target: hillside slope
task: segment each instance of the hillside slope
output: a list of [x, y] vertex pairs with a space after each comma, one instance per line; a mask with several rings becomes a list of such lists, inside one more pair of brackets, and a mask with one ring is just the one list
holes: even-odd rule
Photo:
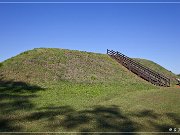
[[169, 79], [170, 77], [171, 83], [172, 85], [176, 84], [176, 82], [175, 78], [177, 78], [177, 76], [175, 74], [168, 70], [156, 63], [152, 61], [144, 59], [135, 58], [134, 60], [135, 60], [145, 66], [146, 66], [155, 71], [168, 77]]
[[152, 132], [150, 131], [159, 132], [169, 131], [169, 127], [180, 127], [179, 118], [180, 111], [179, 104], [180, 93], [179, 88], [158, 87], [151, 84], [140, 78], [129, 71], [107, 55], [59, 49], [47, 49], [41, 48], [31, 50], [20, 54], [1, 63], [0, 72], [0, 132], [84, 132], [125, 132]]
[[[62, 81], [80, 83], [124, 83], [133, 84], [139, 82], [143, 83], [148, 84], [148, 83], [138, 77], [119, 64], [108, 56], [103, 54], [92, 53], [79, 51], [61, 49], [49, 48], [38, 48], [28, 51], [24, 52], [20, 54], [1, 63], [0, 74], [1, 72], [1, 78], [4, 78], [6, 80], [22, 81], [28, 83], [36, 84], [55, 83]], [[174, 84], [176, 83], [175, 79], [177, 76], [171, 72], [167, 70], [161, 66], [151, 61], [143, 59], [135, 59], [135, 60], [157, 72], [161, 73], [170, 78], [172, 83]]]
[[34, 49], [20, 54], [14, 57], [3, 62], [0, 71], [2, 77], [7, 80], [22, 81], [28, 83], [37, 84], [56, 83], [64, 81], [66, 82], [83, 83], [108, 83], [129, 84], [127, 85], [134, 84], [145, 84], [152, 85], [130, 72], [125, 68], [109, 57], [108, 55], [76, 51], [60, 49], [40, 48], [38, 49]]

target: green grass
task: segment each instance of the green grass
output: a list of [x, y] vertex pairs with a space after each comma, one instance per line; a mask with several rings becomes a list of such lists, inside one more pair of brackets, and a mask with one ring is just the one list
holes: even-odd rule
[[101, 131], [105, 132], [110, 131], [132, 131], [134, 132], [155, 131], [159, 132], [166, 131], [171, 127], [179, 127], [180, 110], [179, 105], [180, 91], [179, 89], [171, 88], [151, 89], [139, 86], [134, 87], [130, 86], [125, 88], [121, 86], [115, 85], [106, 86], [101, 84], [97, 85], [62, 83], [63, 84], [53, 85], [46, 89], [37, 88], [35, 89], [25, 89], [20, 92], [5, 90], [8, 86], [1, 88], [1, 92], [0, 96], [1, 101], [0, 106], [0, 131], [33, 131], [37, 132], [46, 131], [66, 132], [77, 131]]
[[25, 52], [2, 63], [0, 70], [1, 72], [0, 85], [0, 132], [9, 131], [33, 131], [44, 132], [48, 131], [59, 132], [67, 132], [77, 131], [81, 132], [94, 131], [114, 132], [121, 131], [141, 132], [150, 131], [167, 131], [171, 128], [180, 128], [180, 110], [179, 106], [180, 102], [180, 90], [177, 88], [163, 88], [157, 87], [147, 82], [130, 72], [115, 61], [106, 55], [68, 50], [56, 49], [47, 49], [41, 48]]
[[1, 66], [0, 71], [1, 75], [4, 79], [8, 80], [21, 81], [28, 83], [44, 86], [44, 84], [51, 83], [58, 83], [62, 81], [65, 81], [79, 83], [119, 83], [133, 83], [140, 82], [143, 84], [150, 84], [135, 75], [119, 64], [114, 60], [109, 57], [108, 55], [92, 53], [76, 51], [59, 49], [45, 48], [39, 48], [22, 53], [14, 57], [3, 62], [3, 66]]

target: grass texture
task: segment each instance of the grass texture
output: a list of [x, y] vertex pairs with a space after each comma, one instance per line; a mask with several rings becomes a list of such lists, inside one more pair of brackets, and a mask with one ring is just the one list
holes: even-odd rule
[[[170, 128], [180, 128], [180, 110], [179, 106], [180, 102], [180, 89], [172, 87], [168, 88], [163, 88], [155, 86], [138, 77], [119, 64], [108, 56], [103, 54], [99, 54], [61, 49], [43, 48], [38, 48], [20, 54], [1, 63], [0, 70], [1, 75], [0, 78], [0, 132], [13, 132], [18, 131], [27, 132], [153, 132], [168, 132]], [[142, 60], [142, 63], [150, 65], [152, 64], [153, 68], [159, 69], [161, 67], [147, 60]], [[158, 71], [173, 77], [176, 76], [163, 68]]]

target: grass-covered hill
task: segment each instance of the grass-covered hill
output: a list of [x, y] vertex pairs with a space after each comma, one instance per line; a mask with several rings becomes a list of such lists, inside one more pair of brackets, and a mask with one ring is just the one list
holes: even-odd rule
[[[20, 54], [16, 56], [1, 63], [0, 73], [3, 78], [7, 80], [21, 81], [34, 84], [57, 83], [61, 81], [80, 83], [123, 83], [121, 84], [127, 83], [131, 84], [136, 83], [148, 84], [146, 82], [130, 72], [107, 55], [103, 54], [99, 54], [86, 52], [76, 51], [71, 50], [44, 48], [40, 48], [38, 49], [34, 49]], [[142, 59], [134, 59], [146, 66], [150, 68], [171, 78], [172, 82], [176, 75], [157, 64], [151, 61]]]
[[64, 81], [68, 82], [81, 83], [113, 83], [132, 84], [141, 83], [147, 85], [148, 83], [138, 77], [130, 72], [107, 55], [103, 54], [99, 54], [86, 52], [74, 51], [70, 50], [58, 49], [41, 48], [39, 49], [34, 49], [20, 54], [14, 57], [3, 62], [0, 71], [1, 75], [4, 79], [17, 81], [21, 81], [34, 84], [56, 83]]
[[[136, 76], [107, 55], [69, 50], [57, 49], [40, 48], [27, 51], [5, 61], [0, 64], [0, 132], [84, 132], [164, 132], [168, 132], [170, 127], [180, 127], [180, 110], [179, 106], [180, 102], [180, 92], [179, 88], [167, 88], [155, 86]], [[163, 69], [163, 72], [168, 72], [167, 70]]]

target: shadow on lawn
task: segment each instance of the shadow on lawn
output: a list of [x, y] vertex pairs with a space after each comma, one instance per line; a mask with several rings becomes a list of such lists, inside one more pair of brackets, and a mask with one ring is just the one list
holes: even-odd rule
[[[135, 112], [128, 114], [126, 114], [121, 111], [119, 106], [111, 105], [113, 106], [95, 106], [90, 109], [86, 109], [79, 111], [74, 109], [70, 106], [53, 106], [42, 108], [37, 109], [35, 105], [30, 101], [34, 98], [39, 97], [35, 93], [39, 91], [44, 89], [38, 86], [32, 85], [22, 82], [4, 81], [1, 78], [0, 83], [0, 132], [5, 132], [22, 131], [26, 130], [31, 131], [30, 127], [26, 129], [24, 129], [23, 125], [26, 121], [26, 127], [28, 127], [27, 123], [39, 123], [43, 124], [45, 131], [61, 131], [63, 127], [63, 129], [67, 131], [76, 131], [83, 132], [82, 134], [86, 132], [136, 132], [144, 130], [144, 125], [140, 122], [134, 121], [134, 119], [137, 119], [145, 121], [150, 125], [157, 131], [164, 132], [168, 132], [169, 128], [174, 128], [180, 125], [180, 119], [178, 115], [174, 113], [158, 114], [151, 110], [143, 110], [139, 112]], [[171, 121], [171, 124], [164, 122], [160, 124], [156, 120], [161, 121], [161, 118], [167, 118]], [[17, 118], [15, 111], [23, 112], [24, 109], [27, 114], [22, 116], [19, 114]], [[31, 112], [35, 110], [36, 108], [36, 112]]]
[[47, 127], [54, 131], [56, 129], [60, 127], [62, 127], [67, 130], [71, 130], [76, 129], [76, 131], [85, 132], [91, 132], [95, 131], [104, 132], [132, 132], [137, 131], [138, 127], [137, 128], [137, 123], [135, 123], [128, 118], [127, 116], [123, 115], [117, 106], [111, 106], [107, 107], [101, 106], [97, 106], [90, 110], [77, 111], [75, 110], [69, 106], [64, 106], [60, 107], [55, 107], [41, 108], [41, 111], [34, 113], [27, 117], [25, 118], [29, 121], [33, 121], [37, 120], [44, 119], [48, 120], [48, 124]]
[[[75, 110], [69, 106], [53, 107], [53, 106], [46, 108], [42, 108], [37, 112], [33, 113], [25, 118], [27, 121], [31, 121], [43, 120], [47, 121], [47, 125], [45, 125], [45, 129], [48, 129], [48, 131], [60, 131], [61, 127], [67, 131], [75, 131], [82, 132], [82, 134], [88, 132], [131, 132], [146, 131], [147, 127], [145, 129], [141, 122], [134, 122], [133, 119], [147, 120], [147, 123], [151, 125], [155, 130], [157, 132], [168, 132], [169, 128], [173, 128], [180, 124], [179, 122], [179, 118], [176, 114], [172, 113], [162, 114], [158, 114], [151, 110], [144, 110], [139, 112], [128, 114], [126, 114], [122, 113], [118, 106], [117, 106], [111, 105], [113, 106], [95, 106], [91, 109], [84, 110], [80, 111]], [[172, 124], [167, 124], [169, 123], [164, 122], [161, 124], [156, 121], [161, 121], [162, 116], [163, 117], [169, 118], [172, 122]], [[134, 134], [136, 133], [132, 133], [130, 134]]]
[[7, 80], [3, 80], [2, 74], [0, 77], [0, 90], [1, 94], [3, 92], [12, 92], [10, 93], [15, 92], [21, 93], [24, 92], [29, 92], [34, 93], [40, 90], [42, 90], [44, 89], [36, 85], [31, 85], [27, 83], [20, 81]]
[[37, 97], [35, 94], [37, 91], [44, 90], [44, 89], [38, 86], [28, 84], [24, 82], [17, 82], [10, 80], [3, 80], [2, 75], [0, 78], [0, 132], [7, 131], [21, 131], [22, 127], [20, 126], [16, 126], [17, 119], [14, 115], [13, 113], [18, 110], [18, 111], [25, 110], [30, 110], [34, 108], [35, 107], [31, 102], [32, 98], [36, 98]]
[[[156, 132], [168, 132], [169, 128], [173, 128], [178, 126], [179, 124], [180, 126], [180, 121], [179, 116], [173, 113], [160, 114], [156, 114], [153, 110], [142, 110], [144, 111], [128, 114], [126, 114], [122, 113], [118, 106], [112, 106], [114, 105], [110, 106], [95, 106], [91, 109], [86, 109], [81, 111], [77, 111], [70, 106], [65, 106], [53, 107], [53, 106], [45, 108], [40, 108], [35, 112], [29, 114], [24, 117], [20, 118], [18, 121], [20, 122], [25, 121], [29, 123], [43, 123], [44, 128], [45, 132], [48, 131], [52, 132], [56, 131], [57, 132], [61, 132], [62, 128], [66, 131], [72, 131], [81, 132], [81, 134], [88, 134], [85, 132], [130, 132], [147, 131], [147, 126], [145, 129], [141, 122], [136, 121], [135, 123], [133, 119], [147, 120], [146, 124], [148, 123], [152, 127], [154, 128]], [[15, 119], [12, 121], [8, 119], [0, 119], [0, 131], [23, 131], [23, 127], [17, 126], [12, 122], [17, 122]], [[173, 123], [169, 124], [165, 122], [161, 123], [161, 124], [156, 121], [160, 121], [162, 117], [166, 117], [170, 119]], [[130, 134], [134, 134], [136, 133], [132, 133]]]

